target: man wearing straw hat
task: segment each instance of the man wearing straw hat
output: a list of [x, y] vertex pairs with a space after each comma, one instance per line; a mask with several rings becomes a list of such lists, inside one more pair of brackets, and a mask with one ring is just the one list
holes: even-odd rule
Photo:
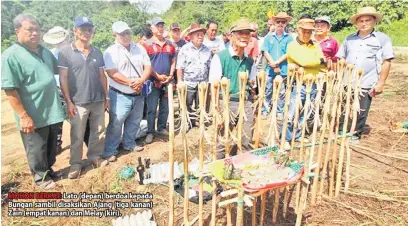
[[[327, 71], [325, 58], [321, 49], [318, 45], [311, 40], [312, 33], [315, 29], [315, 21], [307, 16], [302, 16], [302, 19], [299, 20], [297, 24], [297, 35], [296, 41], [294, 41], [288, 45], [287, 56], [288, 64], [292, 63], [305, 69], [305, 75], [310, 74], [317, 75], [318, 73]], [[289, 108], [289, 119], [286, 134], [286, 138], [285, 149], [290, 148], [289, 143], [294, 135], [297, 141], [299, 141], [301, 135], [301, 131], [300, 129], [303, 122], [304, 113], [301, 114], [299, 120], [299, 127], [295, 130], [293, 127], [293, 121], [295, 113], [296, 95], [296, 89], [292, 90]], [[301, 98], [302, 104], [304, 104], [306, 97], [305, 85], [303, 85], [301, 91]], [[312, 102], [315, 97], [316, 91], [315, 83], [312, 88], [311, 96]]]
[[[58, 59], [58, 54], [59, 56], [60, 49], [69, 44], [69, 36], [68, 31], [63, 28], [59, 26], [56, 26], [48, 31], [48, 32], [44, 34], [43, 39], [45, 43], [55, 46], [55, 47], [49, 50], [52, 52], [56, 59]], [[63, 152], [62, 151], [62, 140], [63, 122], [59, 125], [59, 129], [57, 137], [57, 153]], [[57, 72], [54, 76], [56, 81], [63, 106], [65, 106], [65, 102], [60, 88], [59, 75]]]
[[[394, 57], [391, 40], [387, 35], [374, 29], [374, 26], [381, 21], [383, 15], [377, 12], [374, 7], [364, 7], [359, 9], [358, 9], [356, 14], [350, 17], [349, 21], [357, 27], [358, 31], [348, 36], [342, 44], [337, 54], [337, 57], [345, 59], [348, 64], [353, 64], [358, 69], [360, 68], [364, 70], [361, 80], [361, 88], [365, 91], [360, 100], [360, 111], [356, 127], [356, 134], [354, 134], [353, 139], [358, 143], [365, 126], [372, 99], [375, 95], [383, 92], [385, 83], [390, 71], [391, 61]], [[344, 81], [347, 85], [347, 79], [345, 76]]]
[[[176, 67], [177, 71], [177, 81], [184, 81], [187, 85], [187, 107], [189, 114], [190, 112], [191, 126], [193, 127], [195, 126], [197, 115], [193, 113], [195, 113], [198, 109], [199, 105], [198, 100], [198, 84], [201, 82], [208, 82], [208, 77], [210, 62], [212, 55], [210, 49], [203, 44], [204, 36], [207, 28], [202, 28], [199, 23], [193, 23], [189, 32], [187, 35], [190, 36], [191, 41], [182, 47], [178, 55], [177, 63]], [[195, 109], [193, 109], [193, 101], [194, 103]]]
[[[279, 12], [277, 15], [272, 17], [276, 30], [268, 35], [264, 40], [262, 48], [265, 57], [267, 61], [267, 65], [266, 69], [268, 74], [268, 78], [265, 95], [266, 96], [265, 100], [268, 107], [271, 103], [273, 89], [273, 80], [276, 76], [278, 74], [284, 78], [286, 78], [287, 74], [287, 58], [286, 53], [288, 44], [292, 42], [293, 40], [291, 36], [284, 31], [287, 25], [293, 18], [288, 15], [284, 12]], [[280, 100], [278, 106], [278, 113], [281, 119], [284, 102], [283, 97], [285, 90], [284, 84], [282, 87], [280, 94]], [[267, 113], [267, 107], [264, 107], [262, 111], [264, 117]]]
[[[209, 82], [212, 83], [224, 77], [228, 78], [230, 81], [230, 98], [229, 103], [231, 112], [233, 112], [235, 119], [235, 124], [237, 123], [239, 102], [239, 81], [238, 72], [243, 72], [248, 71], [249, 75], [249, 80], [254, 81], [256, 80], [256, 67], [252, 58], [245, 53], [245, 48], [248, 44], [250, 39], [250, 32], [253, 32], [247, 19], [241, 19], [234, 23], [230, 30], [231, 34], [231, 43], [230, 47], [214, 55], [211, 61], [209, 76]], [[250, 100], [251, 96], [247, 95], [248, 97], [245, 103], [245, 112], [247, 119], [244, 123], [244, 131], [247, 136], [244, 136], [242, 140], [243, 148], [250, 151], [249, 141], [252, 136], [253, 113]], [[225, 158], [225, 148], [220, 148], [218, 152], [218, 158]]]

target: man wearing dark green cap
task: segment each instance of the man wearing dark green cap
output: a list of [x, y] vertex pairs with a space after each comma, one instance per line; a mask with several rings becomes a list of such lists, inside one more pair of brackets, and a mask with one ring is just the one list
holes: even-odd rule
[[[212, 83], [224, 77], [228, 78], [230, 81], [230, 109], [234, 114], [237, 123], [238, 119], [239, 93], [239, 81], [238, 72], [244, 72], [248, 71], [249, 75], [249, 80], [256, 81], [256, 68], [253, 59], [244, 52], [250, 40], [250, 32], [253, 32], [250, 26], [250, 22], [244, 18], [234, 23], [230, 30], [231, 34], [231, 44], [228, 49], [225, 49], [214, 55], [211, 62], [209, 77], [209, 82]], [[253, 113], [250, 100], [251, 98], [249, 94], [245, 104], [245, 112], [247, 119], [244, 123], [244, 131], [247, 136], [244, 136], [242, 140], [244, 149], [249, 150], [249, 143], [252, 136], [252, 132], [251, 128], [253, 121]], [[224, 151], [220, 150], [217, 158], [224, 158]]]

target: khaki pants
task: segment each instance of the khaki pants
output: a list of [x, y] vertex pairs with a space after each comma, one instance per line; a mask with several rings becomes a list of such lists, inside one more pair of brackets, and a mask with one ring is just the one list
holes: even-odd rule
[[100, 101], [98, 102], [80, 105], [77, 105], [77, 113], [74, 117], [70, 119], [71, 127], [70, 135], [71, 137], [71, 145], [70, 152], [71, 156], [70, 161], [70, 165], [76, 167], [80, 166], [82, 162], [83, 149], [84, 135], [88, 118], [89, 118], [90, 132], [87, 157], [89, 161], [93, 161], [101, 157], [104, 149], [105, 123], [105, 116], [104, 101]]

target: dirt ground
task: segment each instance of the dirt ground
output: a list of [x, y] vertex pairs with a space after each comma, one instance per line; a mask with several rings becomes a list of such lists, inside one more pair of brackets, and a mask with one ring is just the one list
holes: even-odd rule
[[[324, 199], [315, 206], [309, 208], [305, 211], [303, 221], [304, 225], [408, 225], [408, 161], [376, 154], [365, 150], [357, 149], [351, 152], [351, 173], [350, 194], [341, 193], [335, 201]], [[58, 157], [53, 169], [64, 173], [64, 177], [57, 181], [58, 187], [53, 191], [70, 192], [86, 192], [91, 193], [106, 192], [117, 193], [138, 192], [142, 193], [149, 192], [154, 195], [154, 204], [153, 213], [159, 225], [167, 225], [168, 213], [168, 187], [164, 185], [153, 185], [139, 186], [135, 179], [125, 180], [119, 179], [119, 173], [122, 168], [128, 166], [136, 166], [138, 156], [150, 157], [152, 163], [168, 161], [168, 144], [166, 138], [155, 138], [154, 144], [146, 145], [143, 152], [122, 154], [117, 161], [104, 168], [98, 169], [87, 168], [78, 180], [71, 180], [66, 178], [69, 168], [69, 123], [64, 123], [63, 140], [64, 151]], [[394, 63], [383, 94], [374, 99], [368, 121], [371, 131], [361, 139], [361, 146], [368, 147], [375, 151], [393, 156], [408, 158], [408, 134], [390, 132], [390, 126], [392, 122], [408, 121], [408, 63]], [[13, 112], [3, 92], [1, 98], [1, 151], [1, 178], [2, 202], [6, 201], [3, 196], [9, 191], [40, 191], [33, 184], [27, 163], [20, 135], [16, 128]], [[47, 218], [7, 217], [7, 203], [2, 207], [2, 225], [110, 225], [112, 218], [85, 217], [55, 218]], [[175, 213], [176, 225], [182, 225], [183, 209], [183, 199], [179, 194], [175, 194]], [[192, 155], [197, 158], [198, 130], [193, 129], [188, 134], [189, 145]], [[296, 218], [291, 204], [287, 219], [283, 218], [279, 212], [278, 225], [294, 225]], [[176, 160], [182, 160], [182, 150], [181, 135], [177, 135], [175, 143], [176, 154]], [[265, 225], [272, 225], [270, 212], [273, 204], [272, 196], [268, 199]], [[199, 206], [190, 202], [190, 220], [197, 216]], [[211, 202], [205, 205], [205, 217], [207, 225], [210, 218]], [[250, 208], [245, 208], [245, 225], [250, 225]], [[225, 209], [218, 207], [217, 218], [225, 218]], [[219, 220], [218, 225], [224, 225], [225, 220]], [[130, 214], [131, 210], [124, 210], [123, 214]]]

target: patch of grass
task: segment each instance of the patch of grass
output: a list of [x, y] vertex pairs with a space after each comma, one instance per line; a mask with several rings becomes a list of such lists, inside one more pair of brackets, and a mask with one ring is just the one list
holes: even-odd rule
[[110, 183], [109, 190], [110, 193], [122, 193], [123, 191], [123, 186], [121, 181], [119, 177], [117, 177], [112, 181], [114, 182]]

